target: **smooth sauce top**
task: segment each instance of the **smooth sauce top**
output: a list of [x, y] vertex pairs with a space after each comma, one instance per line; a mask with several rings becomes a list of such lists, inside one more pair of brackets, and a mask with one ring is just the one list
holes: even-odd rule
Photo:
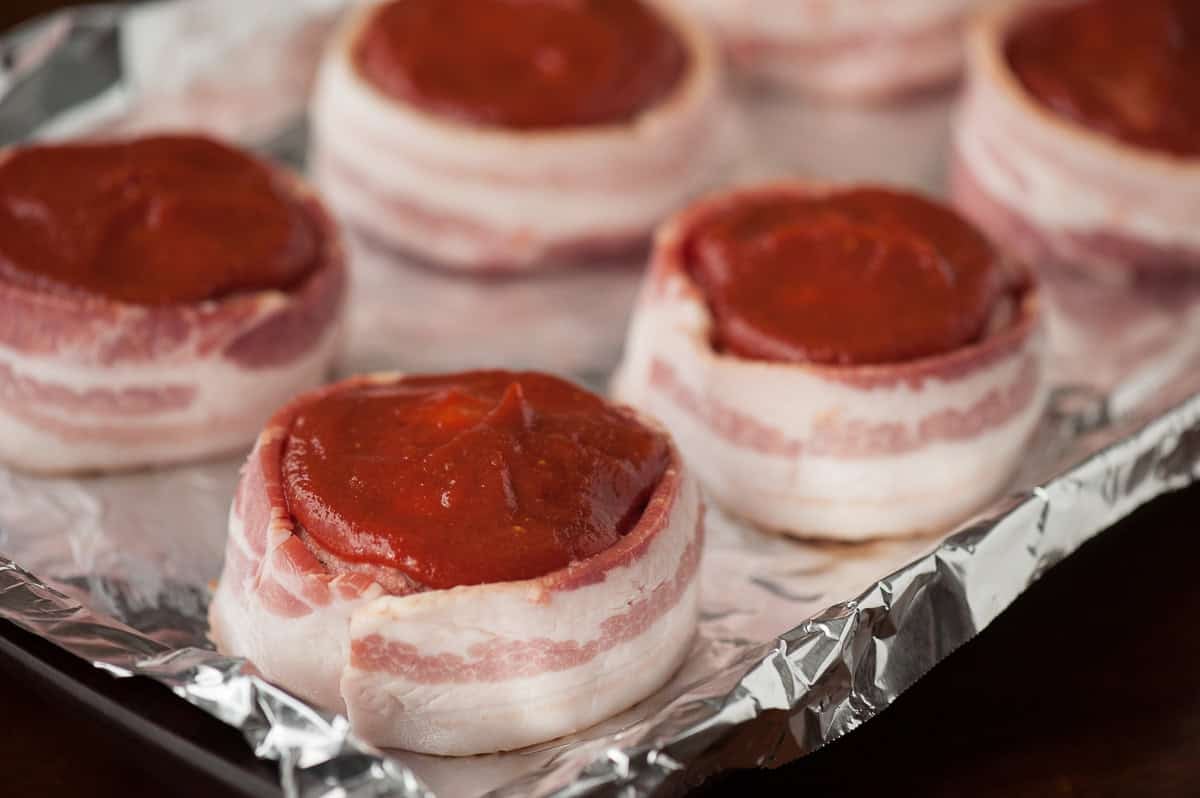
[[314, 269], [319, 236], [308, 213], [294, 200], [267, 166], [223, 144], [195, 136], [161, 136], [118, 142], [31, 146], [0, 158], [0, 279], [42, 290], [90, 293], [133, 304], [159, 305], [217, 299], [239, 293], [291, 287]]
[[983, 236], [951, 210], [917, 196], [866, 187], [817, 197], [775, 193], [746, 199], [719, 212], [698, 227], [689, 244], [689, 270], [705, 295], [714, 319], [713, 339], [718, 350], [743, 357], [771, 361], [834, 364], [871, 364], [899, 362], [949, 351], [978, 340], [984, 333], [993, 310], [1005, 288], [995, 252]]
[[559, 379], [542, 374], [490, 371], [411, 378], [332, 393], [301, 410], [283, 447], [284, 492], [293, 517], [319, 546], [344, 561], [392, 566], [431, 589], [534, 578], [606, 550], [635, 525], [668, 463], [668, 440], [596, 396]]
[[662, 17], [640, 0], [395, 0], [375, 12], [358, 39], [353, 57], [364, 76], [382, 92], [431, 112], [467, 123], [517, 129], [544, 129], [626, 122], [665, 99], [683, 77], [689, 58], [685, 45]]
[[1016, 75], [1033, 96], [1056, 114], [1132, 145], [1187, 157], [1200, 156], [1200, 3], [1195, 0], [1088, 0], [1035, 13], [1014, 30], [1007, 44], [1007, 57]]

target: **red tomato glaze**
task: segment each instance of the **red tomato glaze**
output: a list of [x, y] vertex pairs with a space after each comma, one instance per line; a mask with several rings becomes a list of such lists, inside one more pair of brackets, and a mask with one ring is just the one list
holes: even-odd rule
[[636, 524], [669, 459], [667, 439], [594, 395], [557, 378], [541, 374], [486, 371], [443, 376], [418, 376], [335, 391], [301, 408], [285, 441], [283, 457], [284, 490], [290, 513], [315, 544], [345, 561], [394, 567], [430, 589], [535, 578], [608, 549]]
[[310, 217], [266, 165], [220, 143], [196, 136], [158, 136], [127, 141], [31, 146], [0, 155], [0, 280], [47, 291], [85, 292], [135, 304], [158, 305], [218, 299], [237, 293], [291, 287], [314, 269], [319, 236]]
[[1007, 42], [1007, 57], [1016, 75], [1034, 97], [1056, 114], [1132, 145], [1187, 157], [1200, 156], [1200, 3], [1195, 0], [1087, 0], [1037, 12], [1017, 26]]
[[917, 196], [874, 188], [861, 188], [822, 195], [772, 191], [738, 200], [702, 222], [689, 242], [689, 271], [705, 295], [714, 319], [713, 339], [717, 349], [742, 357], [772, 361], [835, 364], [871, 364], [899, 362], [949, 351], [980, 339], [1005, 288], [995, 252], [982, 235], [948, 208]]
[[665, 99], [682, 78], [689, 60], [685, 45], [662, 17], [640, 0], [394, 0], [374, 13], [355, 45], [354, 60], [366, 79], [386, 94], [434, 113], [464, 122], [517, 129], [543, 129], [625, 122]]

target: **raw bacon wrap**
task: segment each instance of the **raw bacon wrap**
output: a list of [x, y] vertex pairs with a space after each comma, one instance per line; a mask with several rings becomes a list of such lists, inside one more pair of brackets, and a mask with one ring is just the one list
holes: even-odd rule
[[998, 241], [1030, 263], [1067, 265], [1110, 272], [1122, 277], [1135, 273], [1200, 272], [1200, 161], [1130, 146], [1055, 115], [1029, 94], [1009, 66], [1004, 49], [1009, 32], [1029, 11], [1046, 6], [1013, 1], [982, 13], [972, 21], [968, 36], [968, 88], [956, 122], [951, 185], [956, 206]]
[[314, 140], [314, 172], [333, 206], [350, 225], [389, 247], [453, 268], [518, 270], [629, 251], [648, 241], [655, 225], [689, 197], [710, 187], [729, 164], [738, 123], [723, 91], [718, 56], [708, 37], [696, 26], [664, 7], [663, 11], [689, 47], [690, 65], [679, 86], [664, 102], [625, 124], [532, 131], [477, 127], [443, 119], [385, 96], [360, 75], [352, 56], [354, 41], [372, 13], [369, 5], [352, 14], [332, 40], [321, 65], [311, 111]]
[[[579, 730], [623, 710], [660, 687], [680, 665], [687, 652], [697, 619], [697, 574], [703, 541], [703, 509], [697, 487], [675, 453], [639, 522], [617, 544], [594, 556], [536, 579], [391, 595], [366, 570], [334, 574], [321, 563], [296, 529], [283, 497], [281, 449], [301, 398], [276, 414], [261, 435], [244, 469], [230, 516], [225, 565], [210, 610], [211, 635], [223, 652], [249, 658], [265, 676], [324, 707], [347, 713], [356, 734], [378, 745], [444, 755], [467, 755], [519, 748]], [[383, 374], [356, 378], [339, 385], [398, 378]]]
[[51, 473], [120, 469], [175, 462], [229, 452], [249, 444], [270, 414], [293, 394], [322, 382], [336, 352], [346, 287], [345, 259], [338, 231], [311, 191], [296, 178], [288, 178], [320, 234], [319, 264], [301, 284], [287, 291], [271, 290], [188, 304], [141, 306], [78, 292], [34, 290], [0, 279], [0, 459], [27, 470]]
[[686, 4], [711, 25], [736, 70], [752, 78], [813, 95], [852, 100], [882, 99], [947, 82], [958, 74], [962, 62], [961, 31], [966, 14], [979, 0], [905, 0], [901, 3], [865, 0], [686, 0]]
[[615, 396], [661, 421], [669, 430], [710, 498], [731, 512], [767, 528], [802, 536], [851, 540], [909, 534], [946, 527], [964, 518], [998, 493], [1010, 477], [1040, 417], [1047, 392], [1045, 347], [1036, 288], [1030, 287], [1000, 315], [1010, 315], [980, 342], [944, 354], [896, 364], [836, 366], [755, 361], [718, 353], [710, 344], [712, 319], [704, 297], [685, 269], [686, 246], [693, 228], [722, 206], [765, 192], [808, 191], [789, 186], [750, 189], [706, 200], [677, 216], [660, 231], [648, 275], [632, 319], [624, 359], [612, 383]]

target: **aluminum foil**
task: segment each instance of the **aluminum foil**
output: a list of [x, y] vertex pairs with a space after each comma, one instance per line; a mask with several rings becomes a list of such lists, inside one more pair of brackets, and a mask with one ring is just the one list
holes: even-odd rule
[[[667, 687], [623, 714], [572, 737], [502, 755], [449, 759], [375, 750], [354, 739], [344, 719], [323, 713], [258, 677], [250, 664], [214, 653], [204, 634], [209, 587], [220, 571], [226, 513], [239, 459], [99, 478], [47, 480], [0, 469], [0, 614], [116, 676], [145, 675], [242, 732], [259, 757], [276, 760], [288, 796], [647, 795], [674, 789], [717, 768], [785, 763], [835, 739], [881, 711], [931, 667], [982, 629], [1048, 568], [1143, 503], [1200, 477], [1200, 304], [1134, 286], [1084, 282], [1070, 275], [1055, 317], [1057, 386], [1048, 414], [1009, 493], [950, 535], [855, 545], [795, 541], [762, 534], [714, 511], [702, 573], [702, 619], [691, 657]], [[173, 0], [138, 7], [98, 6], [61, 13], [0, 37], [0, 142], [192, 126], [225, 135], [298, 167], [305, 159], [304, 103], [313, 67], [343, 0]], [[616, 263], [522, 279], [474, 279], [432, 271], [352, 240], [354, 283], [343, 374], [369, 369], [444, 370], [493, 364], [554, 370], [602, 389], [617, 358], [640, 273], [639, 263]], [[936, 191], [940, 188], [953, 97], [929, 97], [901, 107], [863, 110], [812, 107], [739, 89], [744, 138], [733, 181], [790, 175], [886, 181]], [[1098, 312], [1080, 314], [1072, 297]]]

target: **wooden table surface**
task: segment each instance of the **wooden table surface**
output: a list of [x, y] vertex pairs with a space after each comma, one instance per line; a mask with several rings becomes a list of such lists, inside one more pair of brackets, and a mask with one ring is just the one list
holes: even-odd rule
[[[1200, 796], [1200, 589], [1195, 572], [1200, 559], [1200, 485], [1153, 503], [1058, 566], [980, 636], [947, 659], [877, 719], [808, 758], [773, 771], [749, 771], [712, 777], [694, 792], [701, 796], [767, 792], [953, 796]], [[237, 733], [179, 702], [158, 686], [138, 680], [117, 681], [63, 658], [1, 622], [2, 641], [36, 653], [28, 662], [0, 655], [0, 794], [15, 796], [111, 796], [135, 794], [215, 797], [236, 794], [218, 779], [198, 772], [89, 709], [29, 669], [28, 664], [50, 661], [71, 675], [73, 684], [100, 687], [116, 702], [180, 731], [186, 741], [225, 758], [230, 771], [249, 773], [252, 791], [269, 793], [270, 767], [255, 762]], [[3, 0], [0, 4], [0, 28], [63, 3], [50, 0]]]

